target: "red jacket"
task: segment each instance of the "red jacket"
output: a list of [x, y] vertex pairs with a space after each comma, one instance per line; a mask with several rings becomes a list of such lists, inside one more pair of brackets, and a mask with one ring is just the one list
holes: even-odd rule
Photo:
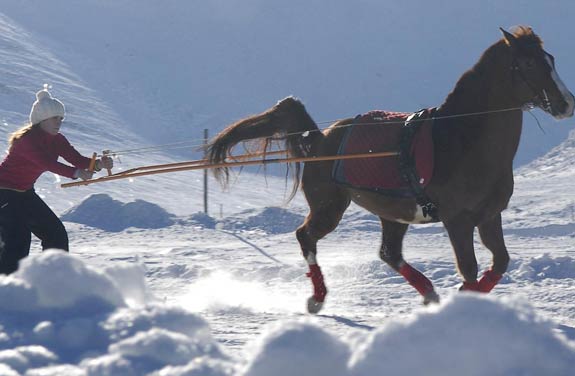
[[[39, 128], [34, 128], [19, 139], [14, 142], [8, 154], [0, 165], [0, 188], [5, 188], [23, 191], [31, 189], [38, 178], [42, 173], [49, 171], [65, 177], [72, 178], [77, 168], [88, 169], [91, 160], [77, 152], [62, 134], [51, 135]], [[57, 161], [60, 156], [72, 164], [75, 168]]]

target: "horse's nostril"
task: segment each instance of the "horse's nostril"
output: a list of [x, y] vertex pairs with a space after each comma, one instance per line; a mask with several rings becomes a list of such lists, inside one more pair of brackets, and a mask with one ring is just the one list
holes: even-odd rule
[[567, 108], [567, 104], [565, 101], [561, 101], [556, 107], [554, 106], [556, 111], [555, 112], [562, 114], [566, 112]]
[[549, 107], [551, 115], [558, 119], [562, 119], [567, 118], [573, 116], [574, 107], [572, 102], [565, 100], [560, 100], [562, 101], [552, 102]]
[[560, 113], [570, 117], [570, 116], [574, 115], [573, 114], [574, 107], [573, 100], [571, 97], [571, 101], [565, 100], [561, 101], [561, 102], [558, 108], [559, 112]]

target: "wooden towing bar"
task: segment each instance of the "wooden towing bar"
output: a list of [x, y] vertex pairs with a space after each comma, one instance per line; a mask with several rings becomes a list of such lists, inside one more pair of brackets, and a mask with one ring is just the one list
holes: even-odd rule
[[63, 188], [86, 185], [116, 180], [156, 174], [194, 170], [200, 170], [229, 167], [227, 168], [255, 165], [263, 165], [275, 163], [292, 163], [315, 162], [350, 159], [397, 156], [398, 152], [392, 151], [343, 155], [313, 157], [271, 158], [266, 160], [266, 156], [287, 155], [287, 150], [282, 150], [263, 153], [246, 154], [228, 157], [229, 162], [210, 164], [206, 159], [164, 164], [152, 165], [133, 168], [113, 174], [108, 170], [109, 175], [98, 178], [61, 184]]

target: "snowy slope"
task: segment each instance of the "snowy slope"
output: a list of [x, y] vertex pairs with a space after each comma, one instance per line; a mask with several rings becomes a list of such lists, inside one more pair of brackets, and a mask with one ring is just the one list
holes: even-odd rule
[[[565, 141], [551, 150], [545, 155], [518, 170], [516, 176], [516, 189], [510, 205], [511, 209], [505, 212], [505, 217], [513, 227], [527, 229], [516, 232], [524, 234], [555, 235], [573, 234], [575, 230], [575, 195], [571, 187], [575, 179], [575, 132], [572, 131]], [[573, 124], [573, 119], [568, 119], [567, 123]]]
[[[86, 156], [107, 149], [114, 151], [145, 148], [151, 146], [127, 125], [126, 121], [110, 107], [115, 103], [89, 87], [83, 78], [75, 74], [67, 64], [60, 60], [52, 53], [43, 40], [37, 38], [10, 19], [0, 15], [1, 36], [0, 41], [0, 72], [3, 79], [1, 94], [0, 118], [3, 122], [0, 131], [0, 144], [5, 149], [9, 134], [25, 123], [31, 104], [35, 99], [35, 93], [46, 82], [52, 84], [52, 94], [66, 103], [67, 111], [63, 132], [77, 149]], [[65, 211], [92, 193], [111, 190], [115, 192], [114, 197], [124, 201], [130, 201], [139, 198], [161, 203], [174, 214], [190, 214], [203, 209], [203, 172], [191, 172], [145, 178], [133, 182], [123, 181], [118, 183], [114, 182], [98, 187], [86, 187], [63, 190], [58, 187], [63, 181], [57, 176], [50, 174], [43, 175], [36, 187], [38, 192], [59, 212]], [[283, 181], [271, 178], [268, 182], [274, 186], [268, 189], [269, 194], [253, 201], [244, 200], [245, 205], [224, 205], [225, 198], [212, 180], [211, 184], [215, 189], [211, 211], [228, 213], [269, 203], [281, 205], [284, 200], [285, 185]], [[116, 171], [143, 165], [171, 162], [174, 160], [160, 153], [136, 153], [116, 158]], [[158, 191], [165, 190], [182, 192], [185, 202], [166, 202]], [[192, 158], [192, 146], [201, 146], [201, 141], [185, 143], [190, 151], [187, 156]], [[241, 198], [243, 190], [252, 196], [252, 188], [247, 186], [238, 192]], [[262, 180], [258, 184], [266, 186], [266, 182]]]
[[[521, 0], [503, 2], [492, 0], [479, 2], [444, 0], [439, 7], [422, 0], [414, 0], [392, 3], [370, 0], [355, 1], [295, 0], [287, 4], [277, 0], [231, 0], [111, 1], [30, 0], [24, 1], [0, 0], [0, 10], [10, 21], [19, 24], [56, 58], [67, 65], [110, 107], [121, 116], [128, 128], [154, 144], [200, 138], [205, 127], [214, 133], [230, 122], [265, 109], [287, 95], [295, 95], [302, 99], [316, 120], [324, 122], [376, 109], [411, 111], [440, 104], [465, 70], [469, 69], [487, 47], [500, 37], [499, 27], [528, 24], [541, 34], [549, 51], [555, 55], [559, 72], [566, 83], [575, 82], [575, 73], [570, 69], [574, 56], [570, 44], [570, 19], [556, 14], [573, 14], [575, 6], [571, 0], [556, 0], [550, 5], [543, 3], [524, 4]], [[526, 128], [517, 162], [522, 164], [542, 155], [565, 138], [571, 128], [535, 111], [546, 131], [543, 136], [532, 118], [526, 115]], [[62, 80], [52, 82], [57, 86]]]
[[0, 118], [2, 122], [0, 137], [4, 146], [7, 135], [26, 122], [36, 92], [46, 83], [53, 86], [53, 94], [64, 101], [67, 108], [66, 129], [70, 139], [76, 144], [81, 140], [80, 146], [87, 154], [86, 145], [101, 150], [106, 146], [115, 147], [120, 145], [141, 144], [142, 140], [126, 129], [126, 123], [89, 87], [85, 81], [54, 53], [52, 49], [21, 26], [0, 13], [0, 74], [2, 78], [0, 94]]

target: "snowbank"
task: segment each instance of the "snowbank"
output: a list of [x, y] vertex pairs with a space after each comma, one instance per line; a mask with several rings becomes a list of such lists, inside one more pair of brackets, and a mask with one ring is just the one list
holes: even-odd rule
[[233, 232], [250, 231], [256, 231], [263, 232], [267, 234], [282, 234], [294, 232], [303, 222], [305, 217], [290, 210], [278, 207], [265, 207], [261, 208], [244, 210], [236, 214], [217, 220], [210, 216], [200, 212], [196, 213], [184, 220], [184, 222], [193, 225], [198, 225], [205, 228], [225, 230]]
[[241, 212], [234, 216], [227, 217], [217, 224], [223, 229], [232, 231], [251, 230], [261, 230], [268, 234], [280, 234], [294, 232], [303, 222], [305, 217], [286, 209], [278, 207], [266, 207], [262, 209], [252, 209]]
[[551, 325], [537, 317], [528, 305], [510, 300], [502, 301], [471, 294], [460, 294], [440, 306], [402, 320], [394, 320], [361, 338], [347, 340], [350, 352], [340, 338], [331, 335], [309, 323], [292, 323], [271, 330], [260, 342], [251, 361], [244, 371], [243, 376], [333, 375], [367, 376], [378, 375], [517, 375], [570, 375], [575, 361], [575, 348], [573, 344], [553, 333]]
[[169, 213], [161, 207], [155, 204], [142, 200], [137, 200], [127, 203], [123, 203], [110, 197], [108, 194], [94, 194], [89, 196], [78, 205], [72, 208], [63, 214], [61, 218], [64, 221], [74, 222], [109, 231], [118, 232], [130, 227], [149, 229], [161, 228], [170, 226], [174, 224], [173, 215]]
[[48, 251], [25, 259], [19, 271], [13, 275], [0, 277], [0, 374], [5, 375], [145, 375], [163, 375], [224, 376], [238, 374], [246, 376], [273, 376], [303, 375], [357, 376], [382, 374], [469, 375], [570, 375], [575, 361], [575, 345], [554, 332], [552, 324], [539, 318], [531, 307], [519, 301], [468, 294], [458, 294], [436, 307], [424, 309], [408, 318], [392, 320], [376, 330], [348, 338], [339, 338], [318, 325], [312, 317], [274, 325], [247, 349], [244, 359], [234, 359], [224, 353], [212, 337], [207, 322], [200, 316], [152, 299], [146, 289], [142, 268], [134, 264], [119, 265], [101, 270], [91, 267], [78, 258], [59, 251]]
[[[228, 369], [228, 357], [224, 355], [211, 337], [208, 325], [205, 320], [198, 316], [178, 308], [154, 304], [142, 283], [139, 290], [134, 282], [124, 286], [124, 281], [114, 276], [141, 274], [139, 280], [143, 280], [143, 271], [137, 266], [118, 266], [105, 270], [97, 270], [83, 263], [80, 259], [59, 251], [47, 251], [36, 257], [28, 257], [21, 265], [20, 270], [13, 275], [0, 277], [0, 299], [2, 306], [0, 313], [0, 374], [85, 375], [141, 375], [167, 367], [181, 366]], [[142, 297], [148, 297], [146, 302], [138, 302]]]
[[396, 374], [401, 375], [419, 374], [432, 375], [570, 375], [575, 361], [574, 347], [555, 335], [550, 324], [537, 317], [532, 309], [523, 303], [510, 300], [501, 301], [472, 294], [460, 294], [436, 309], [421, 313], [409, 320], [392, 322], [370, 334], [366, 342], [357, 347], [351, 363], [352, 375]]
[[319, 327], [307, 321], [286, 323], [273, 328], [265, 336], [256, 347], [253, 355], [244, 375], [249, 376], [258, 376], [271, 375], [278, 376], [299, 375], [303, 376], [312, 375], [344, 376], [348, 374], [347, 367], [350, 351], [347, 345]]
[[289, 210], [277, 207], [266, 207], [262, 209], [249, 209], [232, 216], [227, 217], [219, 221], [208, 215], [201, 212], [195, 213], [187, 218], [179, 219], [160, 206], [143, 200], [136, 200], [132, 202], [124, 203], [111, 197], [107, 194], [91, 194], [79, 204], [66, 211], [60, 218], [64, 221], [78, 223], [112, 232], [119, 232], [127, 228], [132, 227], [147, 229], [154, 229], [167, 227], [180, 222], [212, 229], [217, 228], [233, 231], [249, 231], [256, 230], [263, 231], [268, 234], [278, 234], [294, 232], [303, 222], [304, 217]]

